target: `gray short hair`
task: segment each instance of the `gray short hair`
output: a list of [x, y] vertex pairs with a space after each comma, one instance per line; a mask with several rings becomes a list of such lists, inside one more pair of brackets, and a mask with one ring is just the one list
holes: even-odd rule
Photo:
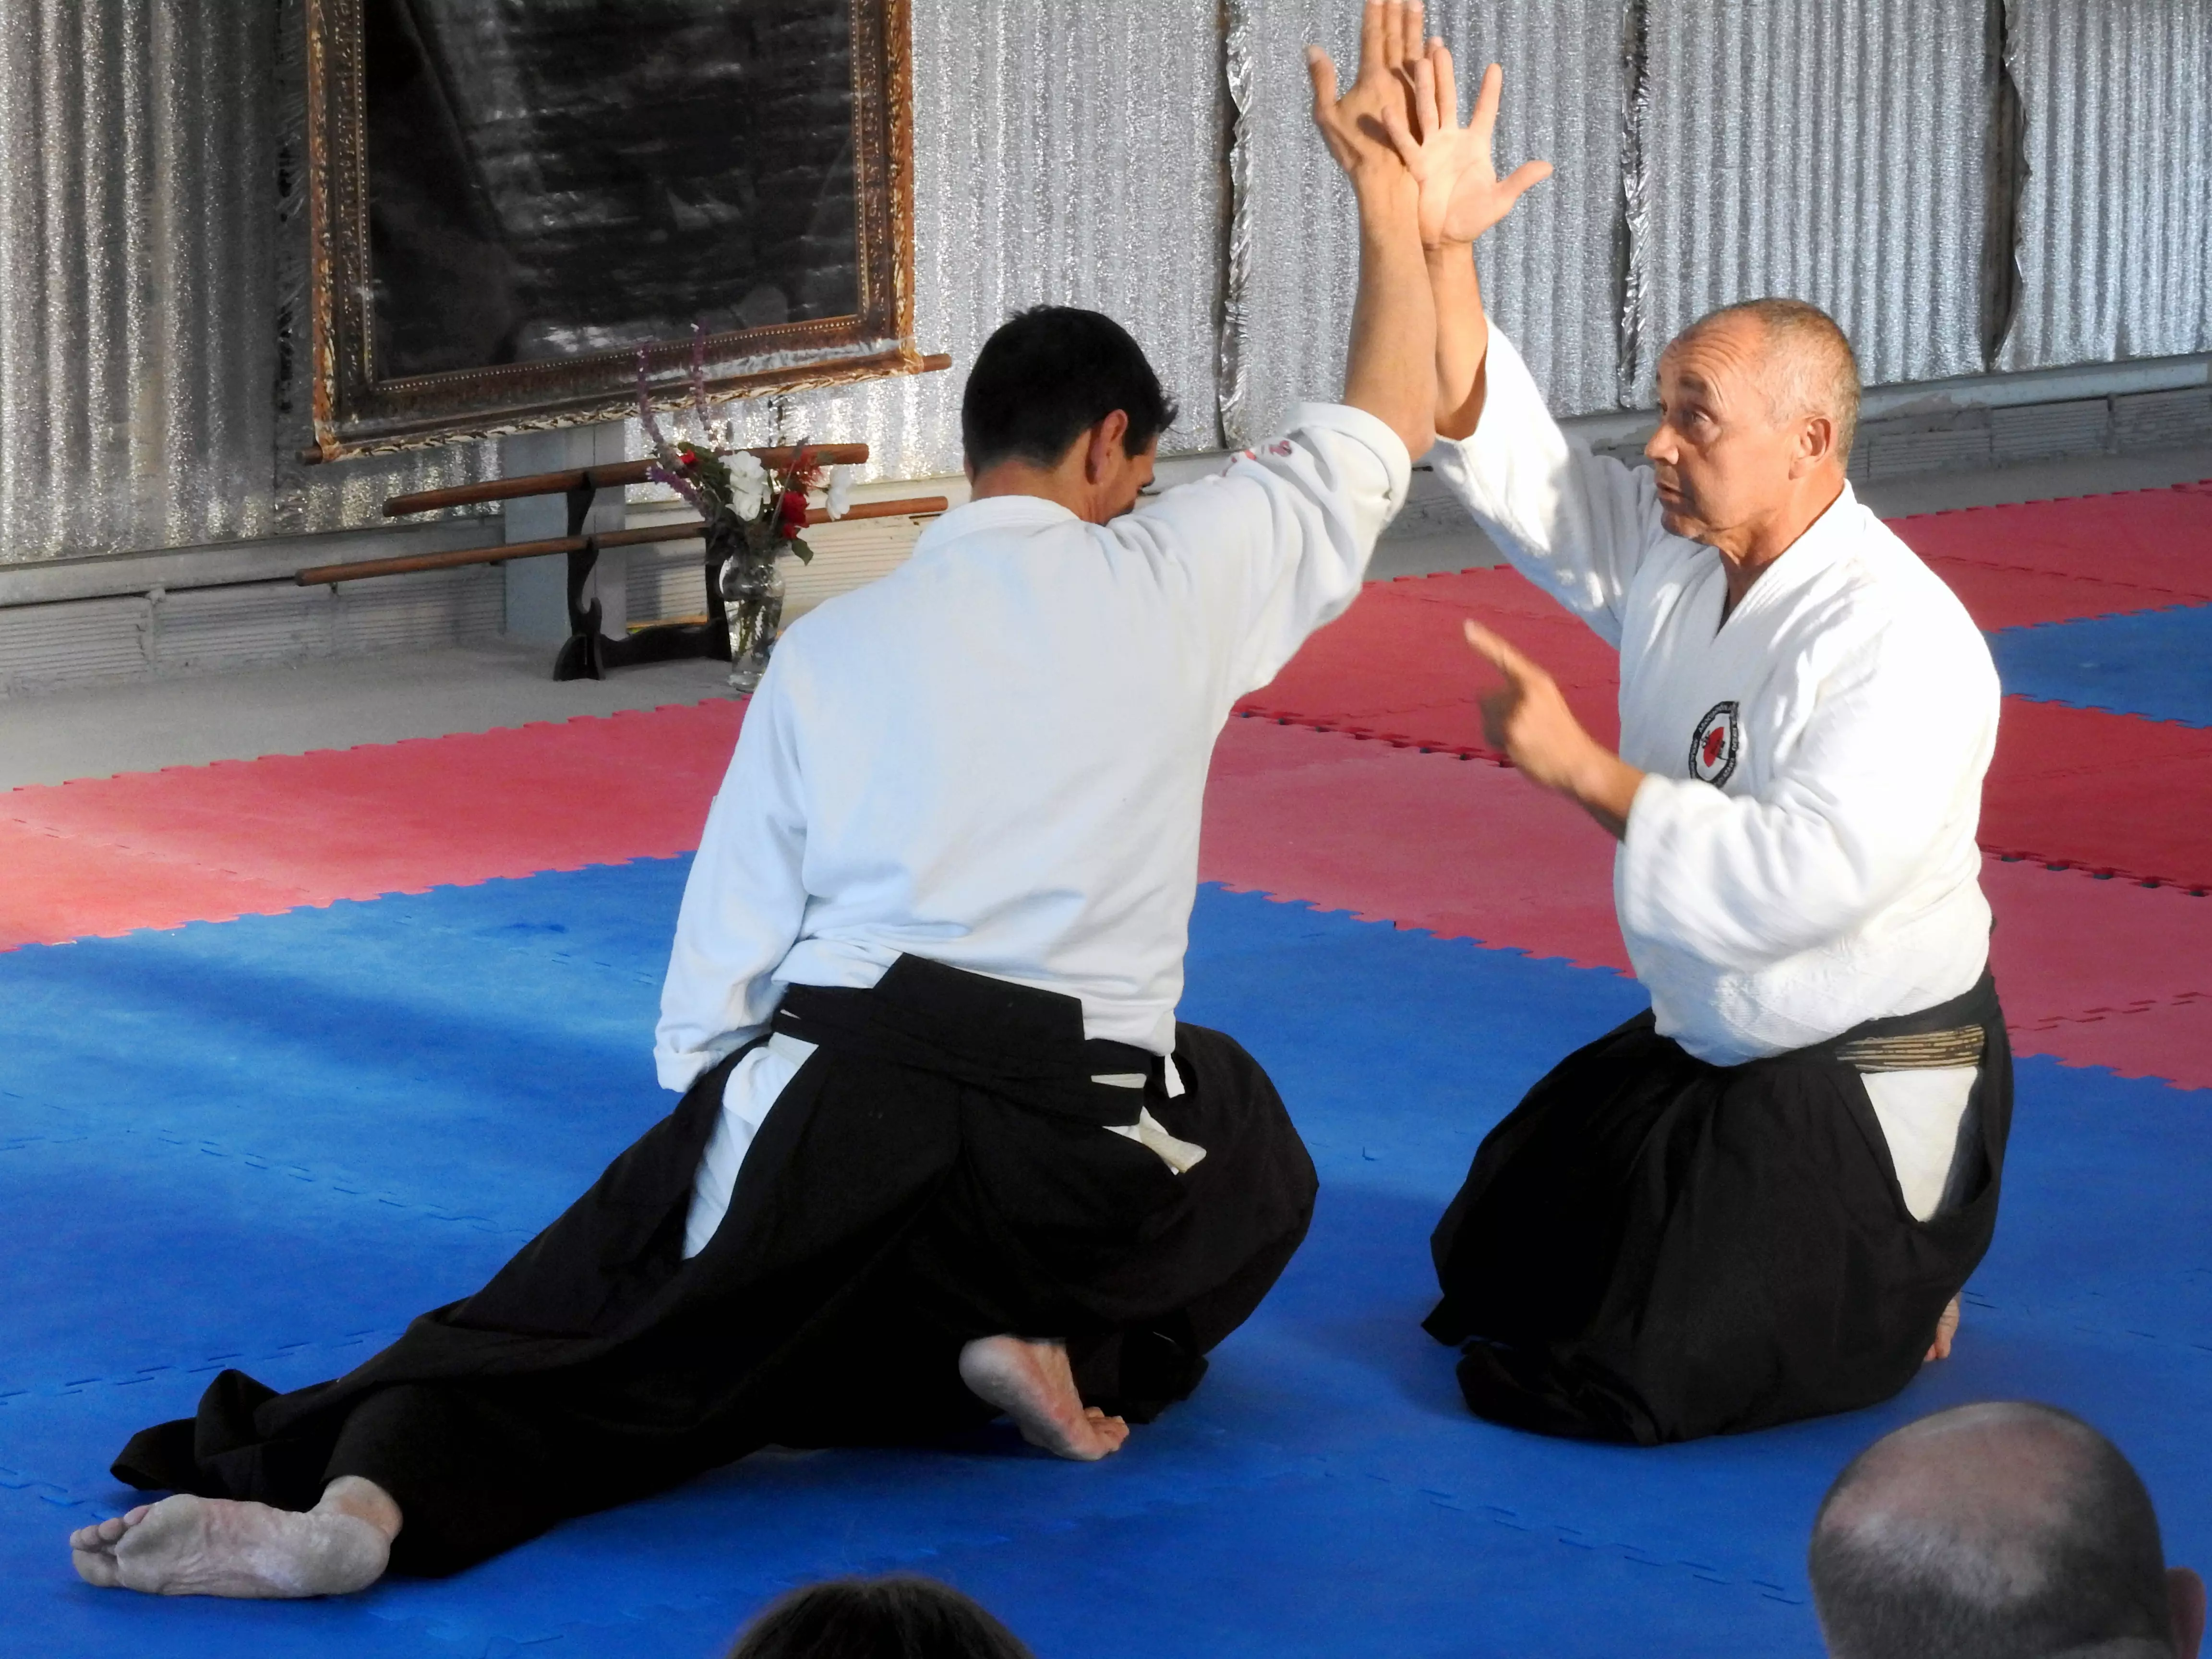
[[1837, 453], [1847, 461], [1857, 426], [1862, 386], [1855, 354], [1843, 329], [1822, 309], [1800, 300], [1769, 297], [1740, 301], [1706, 313], [1676, 337], [1678, 342], [1691, 338], [1714, 325], [1741, 318], [1758, 321], [1765, 331], [1765, 379], [1774, 417], [1780, 422], [1824, 414], [1834, 425]]
[[1833, 1659], [1914, 1659], [1936, 1653], [1954, 1659], [2051, 1659], [2062, 1655], [2132, 1659], [2171, 1655], [2171, 1615], [2158, 1523], [2145, 1487], [2126, 1458], [2092, 1426], [2051, 1407], [2019, 1403], [1964, 1407], [1936, 1414], [1884, 1437], [1848, 1465], [1821, 1504], [1808, 1556], [1816, 1609]]

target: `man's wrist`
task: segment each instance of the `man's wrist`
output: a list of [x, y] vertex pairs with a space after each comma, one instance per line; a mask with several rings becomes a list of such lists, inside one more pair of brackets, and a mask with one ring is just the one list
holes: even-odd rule
[[1378, 220], [1395, 227], [1416, 216], [1419, 200], [1419, 185], [1394, 155], [1365, 161], [1350, 173], [1363, 220]]
[[1577, 801], [1585, 806], [1601, 809], [1626, 822], [1631, 805], [1646, 775], [1591, 738], [1589, 752], [1574, 771], [1571, 792]]

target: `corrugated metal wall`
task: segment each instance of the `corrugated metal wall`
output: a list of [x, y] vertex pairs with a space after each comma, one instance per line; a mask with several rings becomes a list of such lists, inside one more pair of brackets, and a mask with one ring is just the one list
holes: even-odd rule
[[1850, 334], [1869, 382], [1923, 380], [1979, 372], [1977, 312], [1984, 208], [1984, 17], [1980, 5], [1955, 0], [1712, 0], [1709, 4], [1652, 4], [1648, 36], [1650, 96], [1644, 149], [1650, 180], [1648, 240], [1650, 309], [1634, 367], [1638, 402], [1648, 403], [1659, 348], [1699, 314], [1741, 299], [1772, 295], [1808, 300], [1831, 312]]
[[958, 404], [964, 366], [1010, 312], [1044, 301], [1087, 306], [1115, 315], [1146, 347], [1182, 415], [1163, 444], [1170, 453], [1218, 447], [1217, 381], [1223, 250], [1224, 108], [1218, 23], [1210, 0], [918, 0], [915, 6], [917, 343], [952, 354], [954, 371], [790, 398], [781, 423], [763, 409], [746, 425], [754, 440], [865, 437], [874, 448], [874, 476], [924, 477], [959, 471]]
[[2027, 177], [2021, 206], [2021, 310], [2001, 362], [2008, 368], [2212, 350], [2212, 0], [2009, 0], [2009, 61], [2025, 106]]
[[[1749, 292], [1796, 292], [1832, 307], [1852, 331], [1874, 382], [1970, 374], [1980, 367], [1976, 309], [1984, 210], [1984, 4], [2002, 4], [2027, 128], [2018, 318], [2001, 361], [2008, 368], [2212, 348], [2212, 0], [1449, 0], [1433, 14], [1473, 81], [1492, 57], [1508, 69], [1500, 159], [1545, 155], [1560, 169], [1482, 252], [1492, 301], [1565, 413], [1645, 400], [1656, 347], [1698, 310]], [[11, 0], [0, 9], [0, 562], [369, 523], [386, 493], [481, 476], [496, 464], [486, 444], [302, 470], [301, 0]], [[1358, 11], [1351, 0], [916, 0], [918, 343], [966, 362], [1008, 310], [1045, 299], [1099, 306], [1130, 323], [1184, 404], [1170, 451], [1256, 433], [1297, 397], [1334, 393], [1356, 258], [1346, 191], [1309, 128], [1302, 46], [1317, 38], [1350, 64]], [[957, 369], [750, 410], [756, 435], [866, 437], [888, 477], [951, 472], [958, 465]], [[1249, 63], [1237, 198], [1230, 197], [1228, 65]]]
[[[1484, 65], [1495, 59], [1506, 66], [1507, 81], [1495, 147], [1502, 172], [1533, 155], [1553, 161], [1557, 171], [1482, 247], [1486, 301], [1564, 411], [1583, 412], [1617, 403], [1618, 283], [1614, 273], [1616, 225], [1620, 215], [1624, 9], [1620, 0], [1510, 0], [1484, 5], [1455, 3], [1432, 10], [1431, 27], [1451, 44], [1461, 69], [1463, 100], [1471, 106]], [[1253, 89], [1245, 138], [1250, 154], [1249, 261], [1243, 311], [1243, 403], [1231, 407], [1232, 434], [1247, 441], [1268, 430], [1299, 398], [1336, 396], [1357, 272], [1357, 238], [1349, 187], [1311, 131], [1304, 44], [1326, 46], [1348, 81], [1357, 61], [1358, 9], [1334, 0], [1252, 0], [1237, 20], [1249, 33]]]
[[284, 349], [287, 276], [305, 260], [297, 196], [303, 97], [296, 0], [9, 0], [0, 10], [0, 562], [196, 543], [366, 523], [389, 491], [481, 476], [489, 463], [484, 445], [306, 472], [289, 457], [307, 439], [293, 360]]

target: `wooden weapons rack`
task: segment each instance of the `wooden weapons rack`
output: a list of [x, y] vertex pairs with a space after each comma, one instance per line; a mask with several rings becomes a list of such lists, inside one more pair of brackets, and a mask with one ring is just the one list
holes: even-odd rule
[[[639, 528], [587, 534], [583, 530], [599, 491], [647, 482], [656, 462], [640, 460], [568, 471], [519, 477], [397, 496], [384, 502], [384, 516], [397, 517], [465, 505], [558, 494], [566, 497], [568, 534], [557, 538], [316, 567], [298, 572], [296, 584], [310, 586], [562, 554], [568, 558], [567, 597], [570, 634], [555, 659], [554, 679], [605, 678], [607, 669], [690, 658], [729, 660], [729, 633], [716, 569], [711, 554], [704, 557], [708, 616], [703, 622], [674, 622], [641, 625], [617, 638], [602, 632], [602, 605], [595, 597], [586, 605], [583, 597], [602, 550], [700, 538], [704, 524], [695, 519]], [[939, 496], [856, 503], [838, 520], [930, 515], [947, 511], [948, 499]], [[823, 465], [862, 464], [870, 455], [866, 444], [808, 445], [811, 459]], [[795, 453], [790, 447], [752, 450], [771, 472], [789, 465]], [[817, 507], [806, 515], [809, 526], [828, 521], [827, 513]]]

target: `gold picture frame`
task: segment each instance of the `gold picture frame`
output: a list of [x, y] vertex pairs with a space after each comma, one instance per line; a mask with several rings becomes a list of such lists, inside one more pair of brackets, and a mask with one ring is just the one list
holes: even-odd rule
[[[639, 346], [388, 377], [380, 373], [375, 354], [363, 0], [307, 0], [309, 284], [314, 443], [303, 459], [325, 460], [622, 416], [637, 406]], [[940, 368], [945, 360], [925, 357], [915, 344], [910, 0], [842, 0], [849, 7], [853, 88], [851, 143], [858, 302], [850, 313], [726, 330], [703, 336], [703, 374], [712, 396], [740, 396], [793, 391]], [[644, 343], [647, 383], [657, 404], [689, 398], [694, 340], [656, 337]]]

